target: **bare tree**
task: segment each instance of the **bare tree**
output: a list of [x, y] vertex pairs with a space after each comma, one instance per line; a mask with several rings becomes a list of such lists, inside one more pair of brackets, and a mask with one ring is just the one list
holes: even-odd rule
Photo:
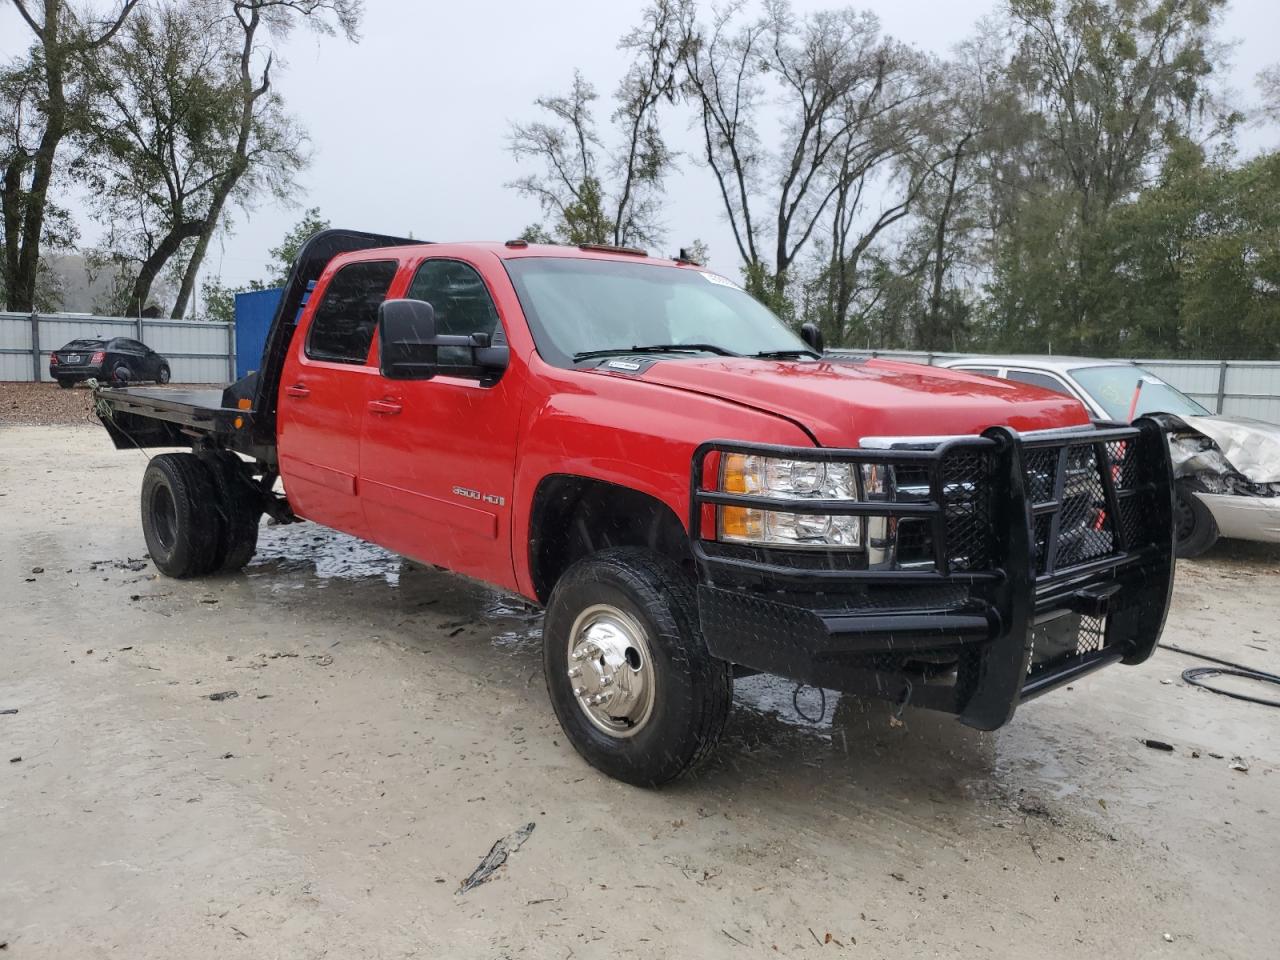
[[680, 11], [683, 90], [693, 104], [702, 136], [703, 157], [717, 182], [718, 189], [751, 292], [763, 299], [768, 298], [770, 268], [762, 254], [763, 240], [751, 209], [759, 194], [767, 158], [755, 126], [757, 110], [763, 95], [761, 79], [767, 54], [767, 21], [758, 17], [739, 24], [747, 0], [738, 0], [715, 12], [709, 28], [697, 22], [695, 0], [683, 0]]
[[552, 218], [554, 231], [563, 241], [573, 243], [609, 243], [613, 238], [610, 231], [613, 220], [605, 210], [606, 201], [601, 183], [597, 152], [603, 148], [593, 120], [591, 105], [598, 97], [593, 86], [576, 70], [572, 85], [567, 95], [539, 97], [534, 104], [550, 115], [553, 120], [514, 125], [510, 136], [510, 150], [517, 161], [529, 159], [540, 160], [544, 167], [543, 173], [526, 175], [509, 184], [517, 192], [537, 199], [545, 215]]
[[62, 0], [43, 0], [41, 13], [33, 13], [26, 0], [10, 0], [36, 40], [29, 61], [15, 72], [26, 76], [27, 82], [16, 85], [6, 83], [7, 91], [18, 98], [10, 103], [6, 97], [6, 123], [0, 130], [0, 161], [4, 167], [0, 188], [0, 217], [4, 230], [4, 300], [12, 310], [33, 310], [40, 264], [40, 249], [45, 236], [58, 152], [65, 138], [77, 129], [83, 118], [81, 109], [84, 93], [76, 70], [81, 57], [100, 49], [114, 37], [139, 0], [122, 0], [112, 14], [100, 20]]
[[[794, 266], [812, 240], [829, 224], [833, 289], [829, 305], [843, 318], [852, 292], [846, 273], [876, 236], [907, 213], [915, 186], [893, 203], [865, 230], [859, 228], [865, 186], [881, 169], [910, 148], [912, 107], [922, 96], [922, 58], [884, 35], [874, 15], [845, 8], [797, 17], [786, 0], [767, 0], [759, 18], [746, 17], [741, 3], [719, 11], [708, 28], [699, 28], [686, 11], [685, 89], [695, 109], [703, 136], [704, 158], [716, 178], [726, 214], [746, 268], [748, 289], [780, 312], [789, 310], [787, 290]], [[757, 132], [761, 107], [772, 99], [783, 112], [781, 141], [771, 151]]]
[[660, 130], [658, 112], [663, 101], [674, 101], [680, 37], [678, 0], [658, 0], [644, 12], [642, 24], [622, 38], [618, 47], [632, 55], [631, 63], [616, 92], [612, 120], [620, 144], [611, 163], [602, 166], [597, 154], [607, 149], [595, 125], [591, 105], [599, 98], [593, 86], [577, 71], [568, 94], [538, 98], [534, 104], [552, 118], [513, 126], [509, 146], [515, 159], [539, 162], [543, 170], [517, 179], [508, 186], [538, 201], [545, 216], [552, 218], [552, 233], [531, 227], [532, 237], [553, 236], [571, 243], [608, 243], [620, 246], [657, 244], [664, 234], [659, 214], [664, 180], [674, 161]]
[[223, 7], [239, 26], [240, 36], [238, 64], [239, 116], [230, 163], [212, 186], [211, 199], [202, 228], [197, 236], [181, 282], [172, 314], [176, 318], [184, 315], [212, 236], [222, 223], [225, 210], [242, 180], [255, 166], [255, 149], [261, 146], [263, 133], [269, 125], [263, 118], [278, 108], [279, 100], [272, 94], [271, 73], [275, 56], [272, 43], [280, 41], [299, 23], [322, 35], [340, 34], [353, 42], [358, 39], [358, 29], [363, 13], [363, 0], [202, 0], [212, 8]]
[[1280, 123], [1280, 64], [1276, 64], [1260, 72], [1257, 78], [1257, 83], [1263, 99], [1261, 109], [1262, 115], [1272, 123]]

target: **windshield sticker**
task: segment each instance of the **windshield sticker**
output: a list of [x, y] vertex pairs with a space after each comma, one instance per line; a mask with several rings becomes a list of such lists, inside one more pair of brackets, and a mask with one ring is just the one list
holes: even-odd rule
[[708, 272], [701, 272], [703, 277], [710, 282], [714, 284], [729, 287], [735, 289], [741, 289], [738, 284], [726, 278], [716, 274]]

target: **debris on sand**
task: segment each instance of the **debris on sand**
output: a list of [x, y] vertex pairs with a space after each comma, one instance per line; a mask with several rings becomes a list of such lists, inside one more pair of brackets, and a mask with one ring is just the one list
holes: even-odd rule
[[228, 690], [214, 693], [207, 695], [206, 699], [217, 702], [233, 699], [238, 697], [238, 692], [234, 690]]
[[1141, 742], [1149, 748], [1167, 752], [1173, 752], [1175, 748], [1170, 744], [1163, 741], [1152, 739], [1143, 739]]
[[490, 850], [469, 877], [464, 880], [457, 891], [458, 894], [463, 894], [484, 882], [500, 867], [505, 863], [509, 855], [517, 851], [529, 837], [537, 824], [531, 822], [494, 843]]
[[0, 710], [0, 715], [15, 715], [19, 713], [19, 708], [5, 708]]
[[1230, 763], [1230, 769], [1235, 771], [1247, 773], [1250, 768], [1249, 764], [1240, 756], [1233, 756]]

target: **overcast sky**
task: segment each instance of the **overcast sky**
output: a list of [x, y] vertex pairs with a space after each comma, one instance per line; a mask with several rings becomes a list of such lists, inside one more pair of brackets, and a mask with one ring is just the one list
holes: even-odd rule
[[[459, 4], [413, 0], [368, 0], [360, 44], [296, 32], [285, 50], [286, 65], [273, 76], [290, 109], [310, 133], [314, 161], [301, 178], [296, 208], [264, 206], [247, 216], [237, 215], [235, 231], [212, 246], [205, 270], [235, 285], [263, 275], [267, 252], [307, 206], [317, 206], [335, 225], [437, 240], [506, 240], [540, 217], [536, 204], [503, 187], [520, 173], [506, 147], [511, 121], [533, 118], [532, 98], [566, 89], [577, 66], [604, 96], [612, 91], [624, 70], [616, 39], [636, 23], [644, 0], [468, 0]], [[694, 156], [684, 157], [668, 188], [666, 254], [697, 237], [709, 244], [713, 266], [735, 273], [738, 260], [709, 175]], [[969, 34], [975, 21], [996, 7], [995, 0], [857, 0], [852, 5], [877, 12], [887, 32], [924, 50], [944, 54]], [[1280, 59], [1280, 0], [1233, 0], [1220, 37], [1236, 43], [1229, 81], [1245, 102], [1253, 102], [1255, 73]], [[28, 44], [27, 30], [6, 1], [0, 13], [0, 57], [7, 59]], [[682, 114], [666, 123], [673, 147], [691, 152], [697, 149]], [[1254, 131], [1243, 137], [1247, 149], [1280, 142], [1276, 130]], [[837, 5], [829, 0], [795, 0], [798, 11]], [[95, 240], [99, 230], [82, 216], [84, 239]], [[603, 126], [612, 108], [602, 101], [596, 118]]]

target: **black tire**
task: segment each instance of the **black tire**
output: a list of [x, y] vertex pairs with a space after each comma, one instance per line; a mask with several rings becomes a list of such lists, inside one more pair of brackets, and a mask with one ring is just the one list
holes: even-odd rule
[[180, 579], [204, 575], [212, 569], [216, 550], [223, 536], [222, 523], [214, 506], [216, 494], [213, 478], [208, 468], [192, 453], [156, 455], [150, 462], [143, 477], [141, 501], [143, 532], [151, 558], [159, 571], [167, 576]]
[[56, 378], [58, 385], [61, 389], [70, 389], [74, 387], [75, 381], [69, 378], [64, 377], [62, 378]]
[[216, 492], [215, 508], [219, 514], [221, 539], [215, 547], [210, 570], [223, 572], [234, 572], [243, 568], [255, 553], [262, 511], [260, 503], [251, 485], [251, 479], [246, 463], [230, 451], [218, 451], [203, 458], [214, 484]]
[[160, 367], [157, 376], [157, 382], [160, 384], [169, 384], [171, 377], [171, 373], [169, 365], [165, 364]]
[[1201, 556], [1215, 545], [1220, 536], [1218, 527], [1210, 511], [1195, 493], [1191, 485], [1181, 480], [1175, 486], [1175, 506], [1176, 556], [1181, 559], [1189, 559]]
[[[586, 761], [611, 777], [636, 785], [650, 787], [666, 783], [695, 768], [710, 755], [723, 730], [732, 702], [732, 675], [730, 665], [711, 656], [701, 634], [693, 585], [676, 564], [658, 554], [638, 548], [617, 548], [599, 552], [574, 564], [557, 582], [548, 604], [543, 633], [545, 679], [553, 708], [568, 739]], [[570, 679], [570, 639], [576, 621], [604, 605], [623, 614], [643, 630], [653, 691], [648, 712], [627, 733], [607, 733], [588, 717], [588, 710], [575, 694], [575, 681]], [[632, 649], [628, 646], [625, 660], [634, 667]]]
[[112, 372], [112, 380], [116, 383], [127, 383], [131, 381], [133, 375], [131, 369], [127, 366], [122, 364], [115, 367]]

